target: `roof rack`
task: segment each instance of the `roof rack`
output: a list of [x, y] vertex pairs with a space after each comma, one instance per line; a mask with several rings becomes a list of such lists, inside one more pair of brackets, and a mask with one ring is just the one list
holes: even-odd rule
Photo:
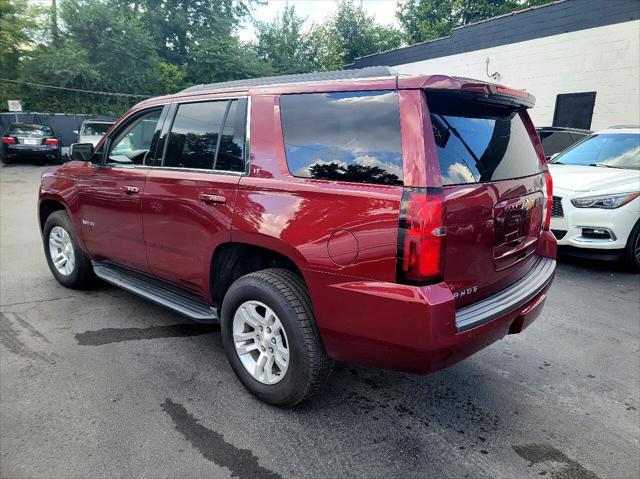
[[240, 89], [281, 84], [325, 81], [380, 77], [390, 77], [398, 75], [393, 68], [382, 66], [368, 67], [359, 69], [343, 70], [286, 75], [266, 77], [215, 83], [194, 85], [181, 91], [182, 92], [190, 92], [206, 90], [235, 88]]

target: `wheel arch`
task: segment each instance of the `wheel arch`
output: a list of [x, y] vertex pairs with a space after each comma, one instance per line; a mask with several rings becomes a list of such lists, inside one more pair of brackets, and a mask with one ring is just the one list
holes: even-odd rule
[[231, 284], [238, 278], [243, 275], [269, 268], [283, 268], [294, 272], [300, 276], [306, 284], [303, 272], [305, 262], [300, 262], [301, 254], [283, 242], [284, 247], [272, 247], [274, 245], [248, 241], [230, 241], [218, 245], [213, 252], [210, 263], [209, 285], [212, 302], [216, 305], [221, 305], [223, 298]]
[[40, 231], [42, 232], [47, 219], [53, 212], [62, 210], [66, 212], [69, 217], [71, 218], [67, 207], [61, 199], [55, 198], [44, 198], [40, 200], [38, 208], [38, 212]]

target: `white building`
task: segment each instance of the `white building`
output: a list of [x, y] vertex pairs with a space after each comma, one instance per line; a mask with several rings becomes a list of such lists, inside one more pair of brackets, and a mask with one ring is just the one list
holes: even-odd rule
[[640, 124], [640, 0], [563, 0], [544, 6], [527, 9], [455, 29], [451, 36], [358, 59], [353, 63], [354, 68], [378, 65], [391, 66], [402, 73], [415, 74], [438, 73], [492, 81], [528, 91], [537, 98], [536, 107], [530, 112], [536, 126], [567, 126], [597, 130], [620, 124]]

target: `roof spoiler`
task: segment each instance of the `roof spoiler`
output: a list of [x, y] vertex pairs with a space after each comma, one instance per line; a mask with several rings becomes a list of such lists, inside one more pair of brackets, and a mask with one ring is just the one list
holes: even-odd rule
[[492, 103], [502, 103], [520, 107], [531, 108], [535, 105], [536, 100], [534, 96], [526, 91], [510, 88], [505, 86], [471, 79], [441, 75], [434, 75], [425, 78], [423, 77], [398, 77], [398, 86], [401, 88], [416, 88], [436, 90], [462, 91], [471, 94], [481, 95], [485, 101]]

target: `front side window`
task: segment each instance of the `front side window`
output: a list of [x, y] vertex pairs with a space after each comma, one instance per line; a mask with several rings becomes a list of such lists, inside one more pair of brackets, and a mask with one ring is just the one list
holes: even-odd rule
[[402, 153], [398, 96], [395, 91], [368, 91], [282, 95], [280, 101], [282, 122], [287, 160], [289, 169], [294, 176], [324, 180], [391, 185], [403, 185]]
[[243, 158], [247, 99], [229, 101], [225, 100], [196, 103], [187, 103], [179, 105], [170, 133], [163, 165], [167, 167], [229, 171], [241, 171], [245, 168]]
[[139, 165], [143, 163], [145, 156], [149, 153], [160, 116], [162, 110], [154, 110], [137, 118], [121, 132], [117, 135], [110, 147], [108, 158], [108, 163], [121, 164], [134, 164]]
[[484, 103], [464, 98], [454, 93], [429, 93], [427, 98], [441, 173], [442, 185], [448, 185], [496, 181], [533, 175], [541, 172], [541, 166], [531, 138], [523, 122], [522, 114], [519, 110], [508, 107]]
[[596, 134], [570, 148], [553, 159], [550, 163], [559, 164], [592, 166], [640, 170], [640, 135], [636, 133], [614, 133], [612, 134]]

